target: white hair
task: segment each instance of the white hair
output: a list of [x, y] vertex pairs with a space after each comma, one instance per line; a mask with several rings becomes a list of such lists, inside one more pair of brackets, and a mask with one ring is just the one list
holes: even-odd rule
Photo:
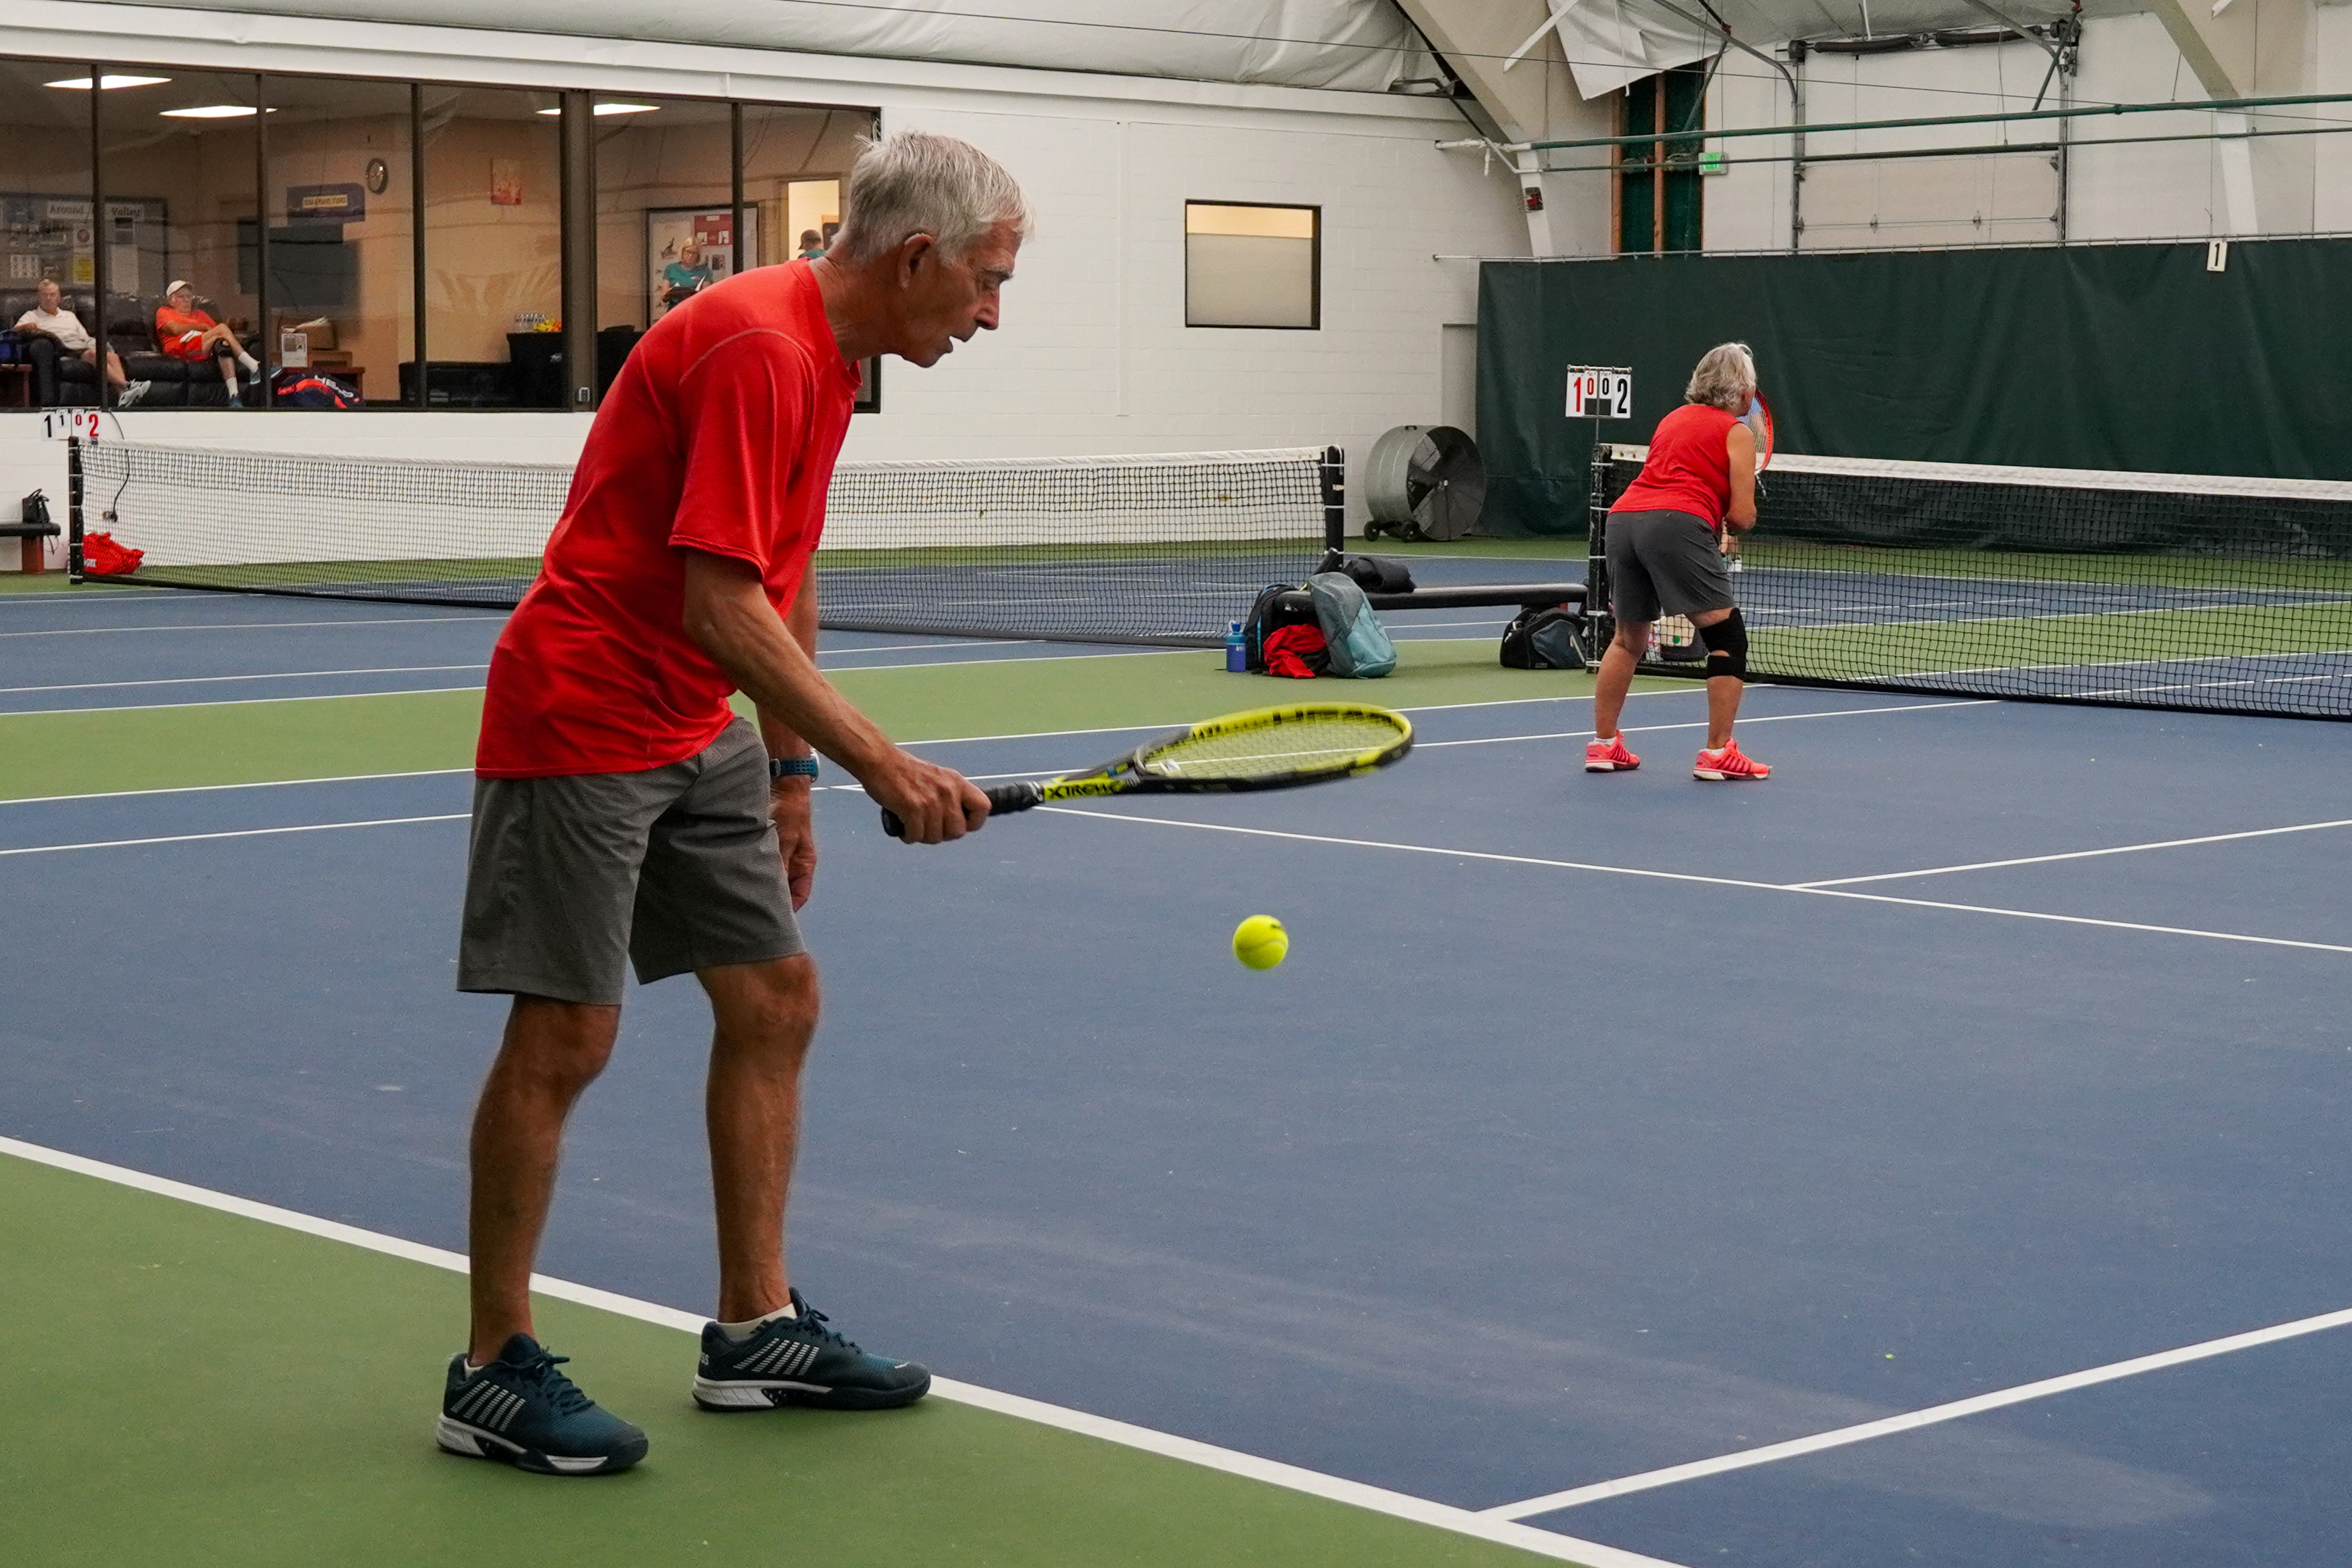
[[1695, 369], [1685, 388], [1685, 402], [1720, 408], [1738, 416], [1744, 416], [1758, 389], [1758, 377], [1752, 353], [1747, 343], [1735, 342], [1719, 344], [1704, 354]]
[[911, 129], [866, 142], [849, 173], [845, 188], [842, 225], [829, 255], [837, 261], [856, 266], [887, 255], [913, 235], [929, 234], [947, 258], [959, 259], [1000, 223], [1010, 223], [1024, 239], [1032, 227], [1031, 212], [1016, 183], [1002, 166], [965, 141]]

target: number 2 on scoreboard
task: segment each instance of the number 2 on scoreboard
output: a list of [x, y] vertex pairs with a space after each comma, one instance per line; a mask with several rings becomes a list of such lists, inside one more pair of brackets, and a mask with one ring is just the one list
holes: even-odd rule
[[1632, 416], [1633, 377], [1630, 369], [1609, 367], [1570, 366], [1567, 374], [1567, 416], [1571, 418], [1625, 419]]

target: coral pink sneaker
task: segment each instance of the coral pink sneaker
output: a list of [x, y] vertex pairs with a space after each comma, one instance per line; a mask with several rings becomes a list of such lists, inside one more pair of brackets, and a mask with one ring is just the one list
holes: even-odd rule
[[1597, 739], [1589, 742], [1586, 751], [1584, 771], [1594, 773], [1634, 770], [1640, 765], [1640, 759], [1626, 747], [1621, 733], [1605, 741]]
[[1754, 762], [1744, 754], [1734, 738], [1719, 750], [1700, 749], [1694, 765], [1695, 779], [1714, 782], [1762, 781], [1769, 776], [1770, 767]]

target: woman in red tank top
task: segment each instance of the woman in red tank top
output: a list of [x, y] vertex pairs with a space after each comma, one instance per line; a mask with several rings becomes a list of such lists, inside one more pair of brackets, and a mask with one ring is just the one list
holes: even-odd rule
[[1618, 722], [1635, 672], [1661, 613], [1687, 616], [1708, 652], [1708, 734], [1694, 765], [1694, 777], [1712, 782], [1762, 780], [1770, 770], [1742, 754], [1732, 734], [1747, 669], [1748, 637], [1722, 556], [1725, 539], [1755, 526], [1756, 442], [1744, 416], [1759, 390], [1752, 354], [1745, 343], [1721, 343], [1703, 356], [1686, 386], [1685, 405], [1667, 415], [1656, 428], [1641, 474], [1610, 510], [1605, 563], [1615, 633], [1596, 677], [1594, 740], [1587, 746], [1586, 772], [1608, 773], [1635, 769], [1641, 761], [1625, 746]]

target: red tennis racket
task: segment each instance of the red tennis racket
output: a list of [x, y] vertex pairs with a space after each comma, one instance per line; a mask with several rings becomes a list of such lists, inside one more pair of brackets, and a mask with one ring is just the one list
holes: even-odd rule
[[1749, 407], [1742, 417], [1754, 436], [1756, 447], [1756, 468], [1759, 474], [1768, 467], [1773, 455], [1774, 440], [1774, 426], [1770, 410], [1759, 392], [1752, 398]]

